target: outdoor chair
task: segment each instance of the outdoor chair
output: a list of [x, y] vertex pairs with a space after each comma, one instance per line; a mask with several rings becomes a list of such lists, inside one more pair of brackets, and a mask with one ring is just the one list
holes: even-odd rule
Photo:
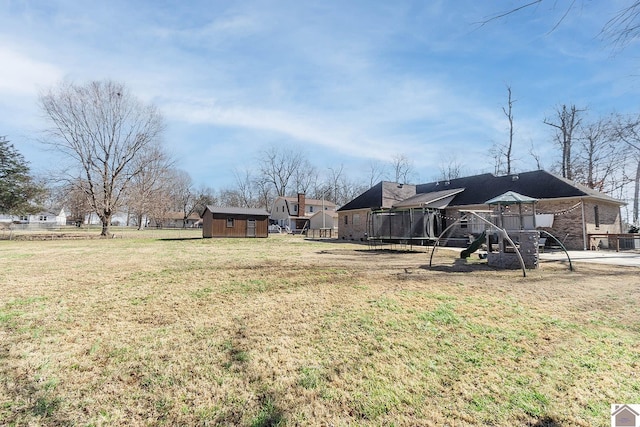
[[544, 252], [544, 250], [547, 238], [539, 238], [538, 244], [538, 248], [539, 252]]

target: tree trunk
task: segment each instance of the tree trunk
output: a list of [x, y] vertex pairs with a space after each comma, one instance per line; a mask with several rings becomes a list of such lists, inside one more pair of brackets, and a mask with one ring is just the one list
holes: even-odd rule
[[111, 237], [110, 229], [111, 219], [111, 214], [106, 214], [105, 212], [101, 218], [102, 223], [102, 227], [101, 236], [106, 237]]

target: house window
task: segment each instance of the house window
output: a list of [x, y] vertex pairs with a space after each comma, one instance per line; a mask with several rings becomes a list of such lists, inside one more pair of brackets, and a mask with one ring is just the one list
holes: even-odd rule
[[309, 206], [309, 212], [312, 213], [313, 211], [313, 206]]
[[596, 229], [599, 229], [600, 225], [599, 211], [599, 207], [597, 206], [598, 205], [594, 206], [594, 220]]
[[353, 214], [353, 222], [352, 220], [353, 225], [358, 225], [360, 222], [360, 214]]
[[234, 218], [227, 218], [227, 228], [233, 228], [234, 226]]
[[24, 215], [23, 215], [19, 217], [19, 220], [22, 221], [28, 221], [28, 217]]
[[47, 216], [41, 215], [39, 217], [39, 221], [47, 221]]
[[348, 215], [345, 215], [344, 220], [344, 224], [347, 225], [348, 225]]
[[294, 212], [298, 212], [298, 205], [294, 205]]

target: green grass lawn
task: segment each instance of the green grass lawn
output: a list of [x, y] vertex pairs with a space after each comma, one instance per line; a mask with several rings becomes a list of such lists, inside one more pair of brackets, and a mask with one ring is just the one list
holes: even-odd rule
[[562, 263], [547, 263], [524, 278], [520, 271], [494, 271], [479, 263], [460, 266], [454, 254], [440, 249], [429, 269], [429, 253], [376, 251], [355, 243], [306, 241], [298, 236], [272, 236], [267, 239], [199, 239], [201, 230], [123, 232], [118, 239], [0, 241], [0, 425], [277, 425], [394, 426], [453, 425], [609, 426], [611, 403], [640, 403], [640, 277], [638, 269], [578, 264], [573, 273]]

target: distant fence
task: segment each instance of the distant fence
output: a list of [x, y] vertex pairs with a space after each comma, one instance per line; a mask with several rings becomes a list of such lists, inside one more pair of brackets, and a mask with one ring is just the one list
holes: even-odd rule
[[325, 228], [323, 229], [309, 229], [305, 230], [306, 237], [311, 238], [332, 238], [337, 237], [337, 231], [332, 228]]
[[0, 229], [21, 230], [54, 230], [64, 228], [67, 226], [53, 223], [3, 223], [0, 227]]
[[[0, 240], [45, 240], [68, 239], [85, 239], [100, 238], [100, 234], [102, 229], [101, 225], [83, 225], [82, 227], [70, 226], [42, 227], [23, 227], [23, 224], [10, 224], [10, 227], [4, 227], [0, 223]], [[202, 229], [198, 228], [147, 228], [140, 230], [135, 227], [111, 226], [110, 231], [114, 238], [191, 238], [202, 237]]]

